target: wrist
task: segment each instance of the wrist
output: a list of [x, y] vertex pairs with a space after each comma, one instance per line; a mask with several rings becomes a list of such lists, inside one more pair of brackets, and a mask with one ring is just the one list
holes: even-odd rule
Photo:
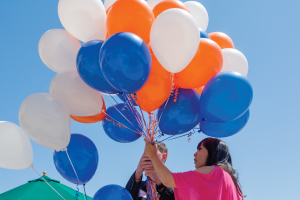
[[136, 183], [140, 182], [142, 179], [142, 172], [141, 172], [137, 170], [135, 173], [135, 179]]
[[159, 180], [155, 181], [155, 183], [157, 186], [162, 185], [162, 182], [158, 179]]
[[150, 155], [149, 157], [153, 163], [153, 160], [159, 159], [157, 154], [152, 154], [154, 155]]

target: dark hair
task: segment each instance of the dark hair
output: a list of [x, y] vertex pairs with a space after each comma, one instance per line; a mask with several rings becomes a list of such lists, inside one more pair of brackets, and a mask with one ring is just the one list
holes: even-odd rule
[[226, 143], [220, 140], [212, 138], [206, 138], [199, 143], [197, 148], [199, 148], [203, 143], [203, 146], [207, 149], [208, 153], [208, 157], [206, 162], [206, 166], [210, 166], [214, 165], [219, 167], [225, 170], [231, 177], [233, 181], [240, 196], [244, 197], [238, 179], [238, 175], [237, 170], [233, 169], [231, 156], [229, 150], [229, 149]]

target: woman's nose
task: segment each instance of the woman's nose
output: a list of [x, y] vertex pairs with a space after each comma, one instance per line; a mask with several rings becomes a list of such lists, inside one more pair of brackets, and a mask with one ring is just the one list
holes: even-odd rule
[[195, 158], [197, 153], [197, 152], [195, 152], [194, 155]]

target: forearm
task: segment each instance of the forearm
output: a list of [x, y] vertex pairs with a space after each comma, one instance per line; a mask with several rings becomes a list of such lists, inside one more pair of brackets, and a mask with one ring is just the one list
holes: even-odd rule
[[163, 184], [167, 187], [177, 188], [176, 187], [175, 182], [172, 175], [171, 171], [161, 162], [157, 156], [154, 156], [151, 160], [156, 172], [158, 177]]
[[125, 188], [129, 191], [133, 198], [134, 199], [136, 199], [138, 196], [139, 190], [141, 185], [141, 181], [137, 182], [136, 183], [135, 176], [136, 173], [133, 173], [133, 174], [126, 185], [127, 186]]
[[143, 172], [141, 172], [137, 169], [135, 172], [135, 177], [134, 175], [135, 179], [136, 184], [137, 183], [141, 181], [142, 179]]

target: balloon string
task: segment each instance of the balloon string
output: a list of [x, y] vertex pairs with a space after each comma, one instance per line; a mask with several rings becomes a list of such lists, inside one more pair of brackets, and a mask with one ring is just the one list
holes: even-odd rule
[[114, 104], [111, 103], [112, 102], [107, 99], [110, 103], [121, 115], [133, 126], [133, 125], [121, 112], [116, 108]]
[[177, 97], [179, 93], [178, 88], [179, 90], [179, 86], [175, 85], [173, 86], [175, 91], [174, 94], [174, 102], [178, 101], [177, 100]]
[[[146, 128], [147, 130], [147, 127], [144, 116], [143, 115], [143, 111], [142, 111], [138, 102], [139, 101], [135, 101], [139, 108], [142, 115], [144, 124], [143, 124]], [[133, 107], [135, 110], [137, 112], [134, 106]], [[134, 98], [136, 98], [135, 96]]]
[[76, 188], [77, 188], [76, 192], [75, 197], [77, 200], [79, 196], [79, 188], [77, 183]]
[[162, 140], [163, 141], [157, 142], [159, 143], [163, 142], [175, 136], [176, 135], [171, 135], [173, 136], [170, 136]]
[[[196, 129], [198, 128], [193, 128], [189, 133], [182, 135], [179, 136], [174, 138], [169, 139], [168, 141], [170, 141], [181, 137], [188, 136], [188, 142], [192, 139], [190, 138], [194, 133], [195, 135], [195, 129]], [[198, 130], [198, 132], [201, 132], [201, 130]]]
[[[80, 182], [77, 174], [72, 162], [67, 151], [67, 147], [65, 150], [68, 158], [73, 169], [75, 174], [79, 184], [79, 182]], [[84, 198], [86, 200], [85, 195]]]
[[87, 200], [87, 197], [85, 188], [85, 184], [83, 184], [84, 192], [84, 194]]
[[144, 132], [146, 134], [147, 134], [145, 130], [145, 127], [142, 121], [139, 116], [137, 111], [133, 104], [133, 103], [130, 97], [127, 96], [127, 94], [125, 94], [125, 105], [128, 105], [128, 107], [133, 114], [137, 121], [140, 127]]
[[115, 104], [120, 104], [112, 97], [113, 96], [109, 94], [109, 96], [117, 103]]
[[[142, 133], [135, 131], [127, 127], [121, 123], [117, 120], [113, 118], [104, 111], [103, 111], [107, 116], [111, 118], [111, 119], [106, 118], [108, 117], [104, 118], [108, 121], [112, 121], [113, 122], [115, 126], [123, 127], [132, 131], [136, 133], [144, 135]], [[115, 121], [119, 123], [115, 124]]]
[[147, 192], [149, 196], [148, 199], [153, 200], [159, 200], [159, 198], [156, 191], [155, 185], [152, 180], [148, 177], [147, 178], [146, 184], [147, 188]]
[[168, 141], [169, 141], [183, 137], [188, 135], [190, 134], [183, 134], [185, 135], [178, 136], [174, 138], [169, 139]]
[[139, 108], [142, 115], [143, 122], [146, 129], [146, 135], [148, 135], [148, 132], [149, 128], [148, 130], [147, 126], [143, 112], [140, 107], [137, 101], [137, 104]]
[[[116, 110], [122, 115], [125, 120], [126, 118], [126, 122], [127, 121], [134, 127], [135, 127], [122, 113], [116, 108], [114, 104], [111, 103], [111, 101], [110, 101], [106, 98]], [[139, 131], [138, 128], [137, 131]]]
[[[165, 103], [164, 108], [163, 108], [160, 116], [158, 120], [158, 124], [159, 124], [163, 113], [165, 109], [167, 104], [168, 104], [170, 97], [171, 97], [174, 90], [174, 86], [173, 88], [174, 82], [174, 73], [171, 74], [172, 83], [172, 87], [171, 94], [170, 95]], [[155, 131], [157, 129], [156, 127]]]
[[[138, 130], [138, 132], [134, 131], [122, 124], [124, 127], [132, 131], [142, 135], [146, 135], [146, 133], [140, 124], [139, 124], [141, 128], [141, 129], [144, 133], [145, 134], [141, 133], [140, 132], [126, 117], [108, 100], [111, 104], [128, 122]], [[140, 123], [138, 120], [138, 119], [140, 119], [135, 116], [133, 111], [131, 109], [131, 111], [137, 120], [137, 122]], [[128, 105], [128, 102], [126, 100], [125, 98], [125, 105], [127, 108], [126, 103], [126, 101]], [[128, 107], [130, 108], [129, 109], [132, 107], [135, 109], [133, 105]], [[109, 117], [113, 119], [111, 116], [108, 115]], [[116, 122], [117, 120], [114, 119]], [[120, 121], [119, 123], [121, 124]]]
[[[138, 106], [142, 115], [142, 119], [140, 119], [142, 125], [143, 125], [146, 135], [148, 134], [148, 130], [147, 125], [145, 121], [145, 118], [143, 112], [140, 107], [139, 103], [136, 101], [136, 103]], [[138, 113], [135, 107], [133, 106], [134, 109], [137, 114], [138, 114]]]
[[114, 122], [113, 123], [113, 125], [116, 126], [123, 127], [132, 131], [138, 134], [139, 134], [143, 135], [139, 132], [137, 132], [130, 129], [120, 123], [121, 122], [116, 123], [113, 119], [108, 119], [107, 117], [103, 118], [108, 121]]
[[65, 200], [62, 196], [62, 195], [57, 192], [44, 178], [36, 171], [32, 164], [30, 166], [32, 170], [34, 170], [38, 175], [38, 177], [39, 175], [41, 179], [42, 178], [44, 182], [45, 182], [58, 194], [61, 198]]

